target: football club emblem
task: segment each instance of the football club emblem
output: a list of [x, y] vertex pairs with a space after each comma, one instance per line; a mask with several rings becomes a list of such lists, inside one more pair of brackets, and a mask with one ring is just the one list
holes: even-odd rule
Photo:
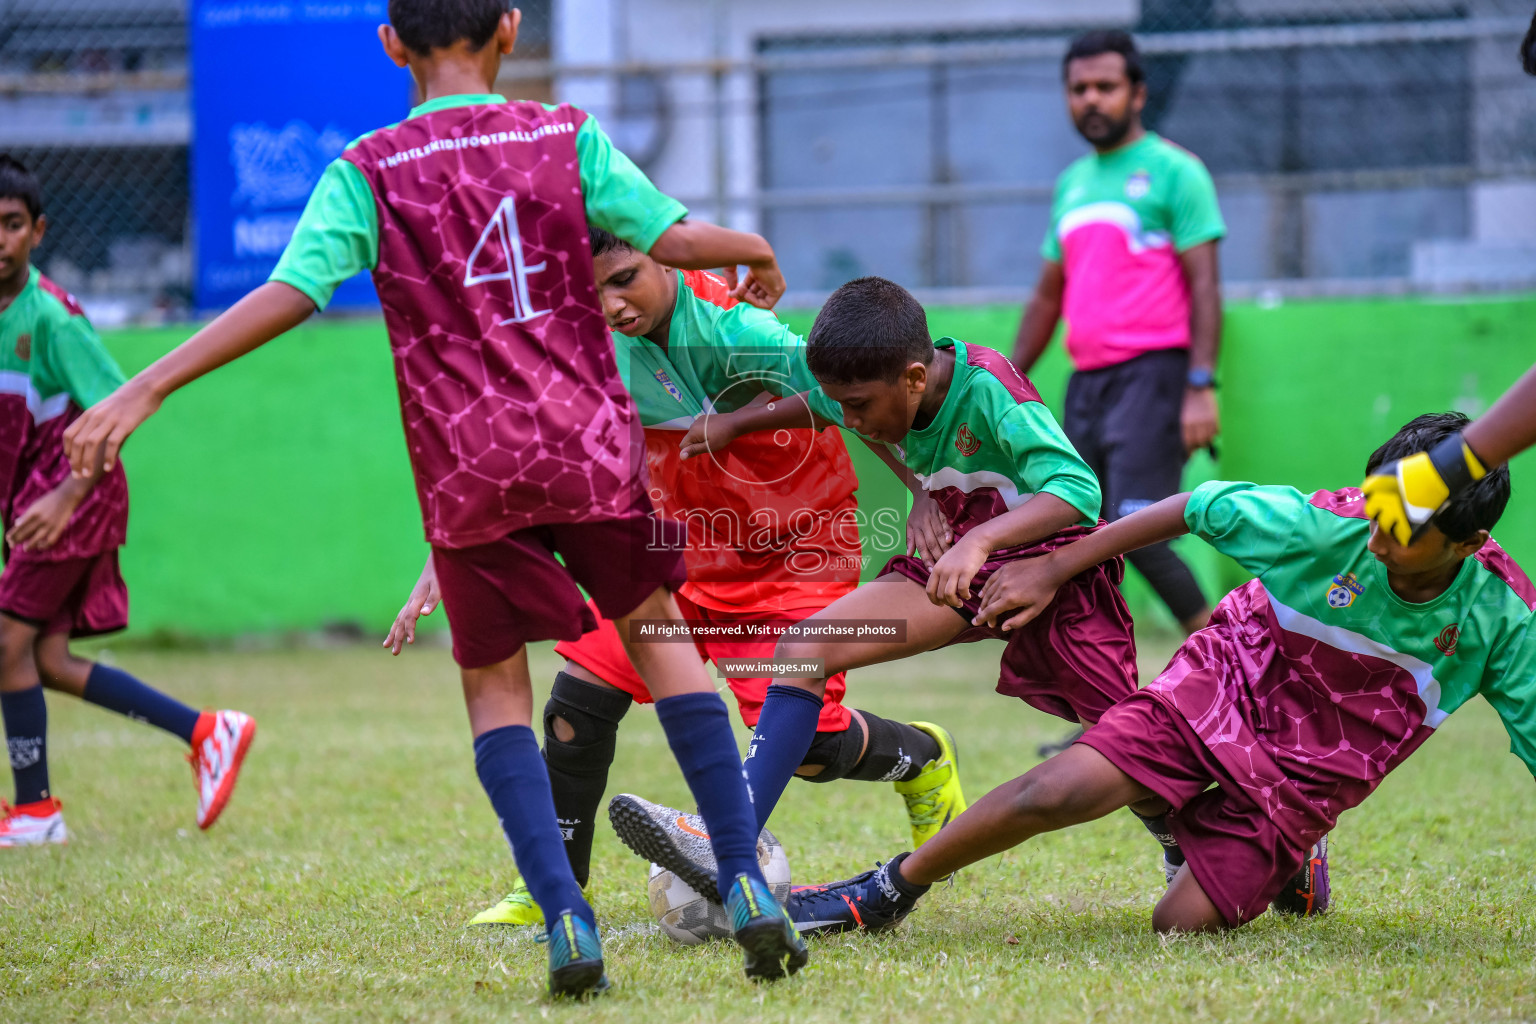
[[30, 360], [30, 349], [31, 337], [29, 333], [23, 333], [18, 336], [15, 347], [15, 351], [18, 358], [22, 360]]
[[655, 371], [654, 376], [672, 398], [678, 402], [682, 402], [682, 393], [680, 389], [672, 380], [665, 370], [659, 369]]
[[1149, 173], [1144, 170], [1139, 170], [1132, 173], [1127, 179], [1125, 187], [1125, 194], [1129, 199], [1136, 200], [1144, 197], [1150, 192], [1151, 182]]
[[1333, 578], [1331, 586], [1327, 593], [1327, 602], [1330, 607], [1336, 609], [1343, 609], [1349, 607], [1357, 596], [1363, 592], [1363, 587], [1352, 573], [1344, 573]]
[[958, 429], [955, 442], [955, 446], [962, 455], [968, 457], [975, 454], [981, 446], [981, 442], [969, 429], [967, 423], [962, 423]]
[[1459, 624], [1453, 624], [1445, 627], [1433, 641], [1435, 646], [1443, 655], [1448, 657], [1455, 654], [1459, 639]]

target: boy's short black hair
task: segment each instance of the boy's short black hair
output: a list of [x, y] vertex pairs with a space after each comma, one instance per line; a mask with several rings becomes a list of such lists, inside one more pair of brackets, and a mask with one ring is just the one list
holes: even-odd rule
[[603, 229], [589, 225], [591, 253], [594, 260], [611, 251], [634, 251], [635, 247], [627, 241]]
[[425, 55], [434, 50], [450, 48], [462, 40], [467, 42], [474, 51], [483, 48], [493, 37], [500, 19], [509, 9], [507, 0], [389, 0], [388, 13], [390, 23], [403, 44], [414, 53]]
[[869, 275], [846, 283], [831, 295], [815, 319], [808, 338], [806, 356], [809, 369], [818, 380], [842, 385], [873, 381], [894, 383], [912, 362], [930, 363], [933, 357], [933, 344], [923, 307], [905, 288], [884, 278]]
[[1145, 81], [1145, 73], [1139, 52], [1131, 35], [1120, 29], [1101, 29], [1089, 31], [1078, 36], [1071, 43], [1062, 61], [1062, 76], [1065, 81], [1069, 64], [1074, 60], [1092, 57], [1107, 53], [1118, 53], [1124, 58], [1127, 77], [1133, 87]]
[[0, 154], [0, 198], [16, 199], [22, 202], [34, 222], [42, 215], [41, 191], [38, 179], [23, 164], [6, 154]]
[[1531, 23], [1520, 47], [1520, 53], [1523, 70], [1529, 75], [1536, 76], [1536, 15], [1533, 15]]
[[[1491, 530], [1503, 514], [1511, 493], [1510, 475], [1507, 466], [1500, 465], [1448, 502], [1431, 520], [1453, 543], [1470, 539], [1480, 530]], [[1408, 423], [1369, 457], [1366, 472], [1368, 476], [1384, 463], [1429, 450], [1446, 437], [1464, 429], [1472, 421], [1460, 412], [1422, 414]]]

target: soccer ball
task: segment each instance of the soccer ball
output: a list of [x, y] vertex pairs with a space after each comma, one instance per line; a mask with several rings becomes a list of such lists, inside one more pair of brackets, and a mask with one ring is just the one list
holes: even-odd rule
[[[713, 938], [729, 938], [732, 932], [724, 907], [706, 899], [669, 870], [653, 863], [650, 867], [648, 893], [650, 909], [665, 933], [676, 942], [687, 945], [698, 944]], [[764, 828], [758, 836], [757, 854], [760, 867], [774, 897], [782, 904], [787, 900], [791, 886], [790, 866], [783, 847], [772, 833]]]

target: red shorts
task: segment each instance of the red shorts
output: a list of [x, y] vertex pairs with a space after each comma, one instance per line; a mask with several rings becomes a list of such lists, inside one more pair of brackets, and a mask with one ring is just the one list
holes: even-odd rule
[[[603, 617], [595, 630], [576, 640], [557, 643], [555, 652], [584, 667], [608, 683], [632, 695], [639, 703], [651, 703], [654, 699], [630, 661], [615, 624]], [[722, 624], [763, 622], [800, 621], [822, 611], [821, 607], [778, 611], [725, 611], [698, 606], [679, 594], [674, 597], [684, 618]], [[701, 660], [716, 661], [721, 658], [771, 658], [778, 640], [770, 635], [762, 639], [742, 640], [694, 639]], [[839, 673], [826, 679], [824, 703], [817, 726], [817, 732], [843, 732], [850, 726], [851, 716], [841, 703], [845, 692], [845, 674]], [[737, 700], [742, 720], [749, 727], [756, 726], [771, 678], [732, 678], [727, 681]]]
[[515, 531], [492, 543], [464, 548], [433, 547], [433, 560], [452, 636], [454, 658], [463, 668], [478, 668], [505, 661], [527, 643], [542, 640], [572, 640], [596, 628], [597, 621], [577, 585], [585, 589], [603, 615], [613, 619], [628, 615], [661, 586], [675, 591], [686, 579], [681, 525], [651, 515], [649, 500], [642, 495], [645, 507], [622, 519], [546, 525]]
[[[1085, 571], [1067, 582], [1044, 612], [1022, 628], [1007, 632], [988, 626], [969, 626], [946, 645], [992, 639], [1003, 640], [1007, 645], [1001, 659], [997, 692], [1020, 699], [1042, 711], [1070, 721], [1093, 724], [1111, 707], [1137, 690], [1137, 662], [1132, 620], [1119, 588], [1124, 572], [1123, 560], [1117, 558]], [[1070, 527], [1037, 544], [995, 553], [972, 580], [972, 598], [958, 611], [968, 625], [980, 608], [979, 593], [992, 574], [1010, 562], [1038, 556], [1090, 533], [1088, 528]], [[932, 573], [920, 558], [899, 555], [888, 562], [882, 573], [898, 573], [925, 587]]]
[[38, 627], [44, 635], [67, 634], [75, 638], [122, 631], [128, 624], [128, 590], [119, 570], [118, 549], [88, 557], [49, 561], [12, 556], [0, 574], [0, 613]]
[[1098, 751], [1122, 771], [1169, 802], [1173, 809], [1167, 819], [1198, 883], [1233, 928], [1261, 915], [1305, 861], [1311, 847], [1283, 834], [1233, 779], [1200, 739], [1186, 719], [1154, 692], [1140, 691], [1114, 706], [1078, 740]]

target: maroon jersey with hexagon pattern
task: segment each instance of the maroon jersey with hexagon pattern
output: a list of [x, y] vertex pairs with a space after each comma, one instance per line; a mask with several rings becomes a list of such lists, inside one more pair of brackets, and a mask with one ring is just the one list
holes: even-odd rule
[[374, 278], [391, 340], [407, 441], [429, 542], [444, 547], [471, 547], [538, 524], [618, 518], [645, 494], [644, 440], [635, 406], [623, 386], [597, 297], [575, 141], [586, 115], [575, 107], [516, 102], [446, 108], [416, 116], [366, 137], [343, 154], [367, 179], [378, 204], [379, 246]]

